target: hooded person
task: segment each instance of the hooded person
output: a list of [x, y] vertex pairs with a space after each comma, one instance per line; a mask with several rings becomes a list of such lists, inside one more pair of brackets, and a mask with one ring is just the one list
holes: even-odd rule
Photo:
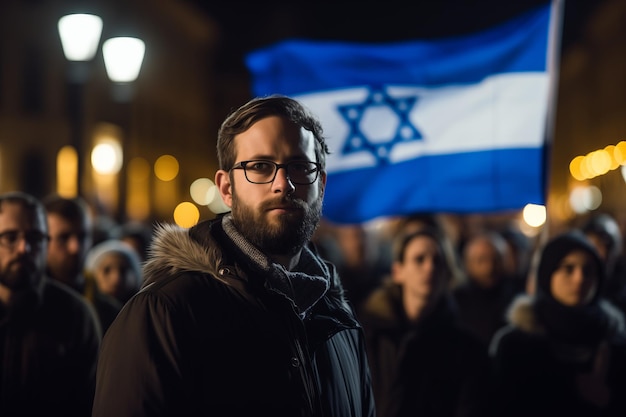
[[624, 318], [621, 312], [601, 296], [605, 279], [604, 266], [594, 246], [579, 230], [571, 230], [553, 238], [542, 248], [535, 276], [535, 293], [531, 295], [520, 295], [512, 303], [507, 314], [508, 324], [494, 335], [490, 348], [493, 367], [497, 415], [568, 415], [573, 416], [626, 415], [626, 402], [621, 394], [626, 387], [626, 340], [624, 330]]
[[603, 295], [626, 315], [626, 262], [623, 256], [623, 239], [619, 224], [614, 217], [606, 213], [600, 213], [589, 218], [581, 227], [581, 229], [596, 248], [605, 265], [606, 275], [606, 282], [603, 288]]
[[142, 267], [140, 257], [132, 247], [123, 241], [115, 239], [111, 239], [100, 243], [91, 248], [86, 257], [85, 268], [86, 275], [94, 279], [98, 288], [101, 292], [117, 299], [123, 304], [140, 289], [142, 282]]

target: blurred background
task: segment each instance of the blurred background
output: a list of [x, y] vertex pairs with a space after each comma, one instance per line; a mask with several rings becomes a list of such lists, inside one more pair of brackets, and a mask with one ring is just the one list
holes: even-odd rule
[[[215, 139], [220, 122], [233, 109], [251, 98], [249, 78], [243, 59], [248, 52], [287, 38], [301, 38], [380, 42], [408, 39], [430, 39], [469, 33], [497, 24], [544, 1], [446, 1], [324, 2], [216, 2], [197, 0], [111, 0], [103, 1], [2, 0], [0, 8], [0, 192], [22, 190], [40, 197], [56, 192], [68, 196], [80, 194], [88, 200], [96, 213], [120, 221], [174, 221], [186, 228], [225, 209], [211, 185], [217, 166]], [[599, 210], [613, 214], [623, 227], [626, 222], [626, 175], [621, 165], [626, 159], [626, 63], [626, 0], [566, 0], [563, 14], [557, 102], [550, 148], [546, 228], [555, 231]], [[64, 53], [58, 24], [63, 16], [78, 12], [99, 15], [103, 29], [88, 59], [73, 63]], [[122, 50], [122, 61], [140, 64], [131, 78], [116, 79], [114, 64], [104, 59], [107, 41], [123, 37], [141, 41], [138, 49]], [[521, 212], [489, 214], [472, 213], [459, 220], [470, 224], [521, 220]], [[581, 162], [586, 156], [591, 168], [581, 173]]]

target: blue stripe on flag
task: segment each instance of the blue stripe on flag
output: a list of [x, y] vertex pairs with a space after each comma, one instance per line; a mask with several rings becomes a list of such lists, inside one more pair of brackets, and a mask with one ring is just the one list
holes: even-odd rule
[[252, 82], [253, 93], [260, 96], [276, 93], [295, 95], [322, 90], [329, 90], [358, 85], [371, 85], [373, 80], [383, 80], [385, 84], [407, 84], [435, 86], [464, 83], [475, 83], [494, 73], [546, 71], [547, 45], [550, 7], [541, 7], [500, 26], [469, 37], [459, 37], [435, 41], [413, 41], [391, 44], [368, 44], [295, 40], [286, 41], [248, 54], [246, 64], [254, 76]]
[[[417, 212], [427, 212], [436, 207], [437, 211], [462, 213], [507, 211], [518, 209], [528, 203], [543, 204], [543, 177], [533, 164], [541, 158], [542, 149], [508, 149], [460, 154], [440, 155], [379, 167], [374, 175], [367, 169], [340, 172], [332, 176], [327, 183], [323, 213], [332, 213], [331, 220], [338, 223], [361, 223], [380, 216], [406, 215]], [[486, 172], [483, 167], [490, 167]]]

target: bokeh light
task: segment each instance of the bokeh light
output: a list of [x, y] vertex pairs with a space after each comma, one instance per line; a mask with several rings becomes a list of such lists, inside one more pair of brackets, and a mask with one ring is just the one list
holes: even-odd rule
[[581, 181], [585, 179], [586, 178], [582, 172], [582, 162], [584, 161], [584, 157], [582, 156], [576, 156], [570, 163], [569, 168], [570, 170], [570, 174], [577, 180]]
[[599, 188], [595, 186], [579, 186], [571, 190], [570, 197], [570, 204], [574, 212], [579, 215], [598, 208], [602, 201], [602, 194]]
[[176, 206], [173, 217], [176, 224], [181, 227], [188, 228], [193, 226], [198, 223], [200, 216], [199, 210], [193, 203], [189, 202], [182, 202]]
[[621, 141], [615, 146], [614, 153], [614, 157], [619, 164], [624, 164], [626, 161], [626, 141]]
[[123, 152], [119, 142], [111, 139], [107, 139], [99, 142], [93, 149], [91, 155], [91, 160], [92, 166], [97, 173], [103, 175], [107, 175], [116, 174], [120, 171], [123, 164]]
[[545, 224], [547, 217], [546, 207], [544, 205], [532, 204], [527, 204], [524, 208], [522, 214], [525, 223], [532, 227], [539, 227]]
[[610, 160], [610, 163], [609, 170], [613, 170], [617, 169], [620, 165], [620, 163], [616, 158], [616, 151], [615, 153], [616, 146], [614, 145], [607, 145], [604, 149], [604, 150], [607, 154]]
[[58, 151], [56, 165], [57, 179], [57, 192], [61, 197], [68, 198], [74, 198], [77, 194], [77, 189], [78, 185], [77, 181], [78, 175], [78, 158], [76, 150], [71, 146], [64, 146]]
[[594, 150], [583, 156], [581, 155], [575, 157], [570, 161], [569, 168], [570, 173], [575, 180], [582, 181], [606, 174], [610, 171], [615, 170], [626, 163], [626, 141], [621, 141], [615, 145], [608, 145], [601, 149]]
[[178, 161], [174, 156], [165, 154], [159, 157], [156, 161], [154, 165], [154, 171], [157, 178], [163, 181], [170, 181], [176, 178], [179, 172], [179, 165]]
[[215, 186], [213, 181], [207, 178], [198, 178], [191, 184], [190, 189], [190, 194], [195, 203], [204, 206], [208, 205], [211, 201], [208, 193], [210, 188]]
[[126, 210], [130, 219], [141, 221], [146, 220], [150, 214], [150, 197], [149, 193], [150, 165], [146, 159], [141, 157], [135, 157], [129, 161], [127, 173], [127, 187]]

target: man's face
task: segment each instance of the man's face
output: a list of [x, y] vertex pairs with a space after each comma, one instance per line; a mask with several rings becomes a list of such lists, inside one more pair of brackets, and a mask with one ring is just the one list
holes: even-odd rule
[[9, 202], [4, 202], [0, 211], [0, 284], [13, 291], [18, 290], [25, 290], [35, 288], [41, 281], [45, 269], [47, 240], [46, 235], [45, 218], [23, 208], [20, 204]]
[[82, 271], [86, 254], [91, 244], [91, 236], [88, 221], [82, 219], [71, 221], [55, 213], [49, 213], [47, 217], [49, 230], [50, 240], [47, 253], [47, 264], [48, 272], [53, 279], [63, 282], [71, 286], [77, 285], [82, 278]]
[[[313, 235], [321, 216], [323, 194], [326, 178], [325, 172], [320, 172], [316, 181], [309, 185], [293, 184], [288, 177], [285, 168], [279, 169], [273, 182], [265, 184], [254, 184], [247, 181], [242, 169], [232, 170], [230, 176], [223, 172], [222, 180], [228, 183], [220, 188], [225, 203], [231, 207], [233, 219], [240, 232], [255, 245], [269, 254], [291, 255], [297, 252]], [[315, 149], [315, 139], [312, 133], [295, 125], [280, 117], [272, 116], [261, 119], [235, 138], [236, 162], [261, 159], [281, 163], [293, 161], [307, 161], [316, 162]]]
[[478, 237], [470, 242], [465, 250], [464, 259], [464, 266], [469, 278], [479, 285], [484, 288], [490, 288], [496, 285], [501, 277], [501, 260], [497, 250], [488, 238]]

